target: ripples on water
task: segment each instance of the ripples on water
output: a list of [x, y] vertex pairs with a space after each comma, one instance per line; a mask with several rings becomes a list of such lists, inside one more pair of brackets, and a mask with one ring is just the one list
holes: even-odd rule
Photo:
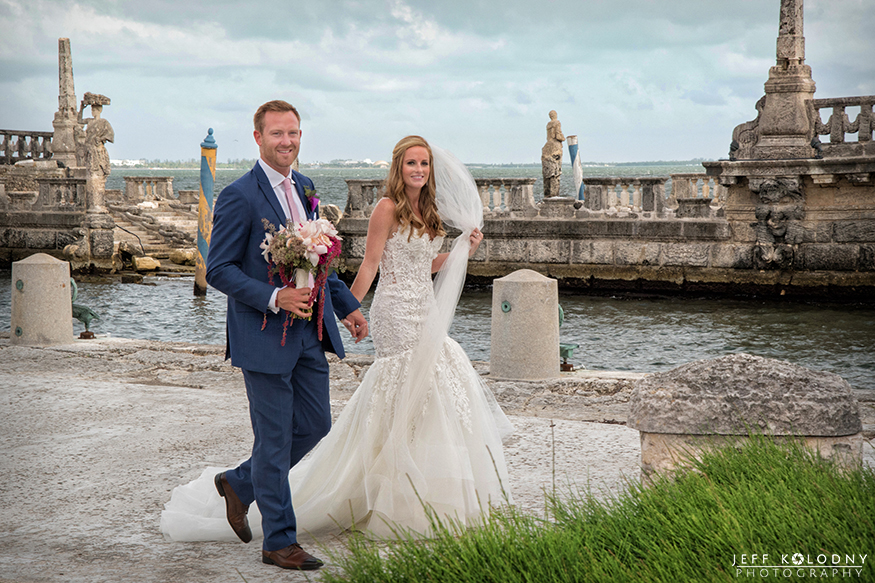
[[[560, 329], [561, 342], [580, 344], [571, 360], [577, 368], [647, 372], [663, 371], [691, 361], [741, 352], [779, 359], [844, 376], [854, 387], [875, 391], [875, 307], [733, 299], [591, 297], [573, 294], [559, 294], [566, 321]], [[225, 296], [211, 287], [206, 297], [193, 297], [193, 278], [147, 277], [144, 285], [114, 283], [102, 284], [80, 283], [78, 302], [95, 310], [102, 318], [90, 326], [95, 333], [130, 338], [215, 344], [225, 344]], [[450, 333], [474, 360], [489, 360], [491, 325], [491, 291], [476, 291], [463, 294]], [[0, 329], [9, 331], [11, 308], [11, 271], [0, 271]], [[345, 330], [341, 330], [348, 353], [374, 354], [370, 339], [354, 345]], [[77, 335], [85, 327], [74, 319], [74, 331]], [[366, 316], [372, 294], [367, 295], [363, 306]]]

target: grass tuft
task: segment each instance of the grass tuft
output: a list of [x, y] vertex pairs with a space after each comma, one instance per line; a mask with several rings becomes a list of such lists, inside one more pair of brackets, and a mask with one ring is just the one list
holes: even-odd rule
[[[321, 573], [322, 580], [331, 583], [497, 582], [504, 583], [633, 581], [638, 582], [735, 581], [734, 557], [768, 554], [779, 562], [781, 555], [875, 554], [875, 472], [866, 466], [843, 470], [797, 442], [777, 443], [769, 437], [753, 435], [743, 443], [712, 450], [670, 478], [658, 477], [646, 487], [631, 482], [623, 493], [598, 499], [586, 491], [570, 490], [563, 495], [548, 494], [546, 519], [528, 515], [512, 507], [493, 508], [480, 527], [465, 529], [455, 522], [430, 514], [434, 537], [426, 540], [398, 530], [400, 540], [377, 544], [360, 533], [351, 536], [345, 553], [332, 558], [340, 569]], [[875, 568], [865, 565], [862, 578], [875, 578]]]

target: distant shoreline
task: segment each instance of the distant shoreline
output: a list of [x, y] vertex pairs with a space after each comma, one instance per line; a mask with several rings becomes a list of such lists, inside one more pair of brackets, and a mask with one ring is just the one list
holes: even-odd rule
[[[702, 165], [700, 164], [707, 159], [649, 161], [639, 162], [613, 162], [609, 163], [589, 162], [581, 162], [582, 166], [587, 168], [600, 167], [666, 166]], [[112, 168], [135, 170], [200, 170], [200, 164], [181, 166], [179, 162], [170, 161], [165, 164], [152, 161], [145, 165], [111, 164]], [[362, 163], [338, 164], [308, 163], [301, 163], [300, 169], [387, 169], [379, 166]], [[464, 163], [468, 168], [541, 168], [541, 163], [507, 163], [499, 164], [477, 163]], [[250, 164], [241, 164], [233, 165], [218, 163], [216, 169], [239, 169], [243, 170], [251, 168], [255, 161]], [[563, 163], [564, 168], [571, 168], [570, 162]]]

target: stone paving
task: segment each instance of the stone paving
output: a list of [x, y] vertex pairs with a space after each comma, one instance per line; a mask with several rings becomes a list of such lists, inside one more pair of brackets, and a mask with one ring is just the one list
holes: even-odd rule
[[[160, 513], [173, 487], [197, 477], [206, 466], [231, 466], [246, 457], [252, 439], [241, 373], [223, 361], [223, 347], [107, 338], [42, 348], [11, 346], [8, 338], [0, 338], [0, 468], [4, 477], [0, 484], [0, 583], [137, 581], [142, 582], [258, 582], [319, 580], [318, 573], [287, 572], [260, 562], [260, 543], [180, 543], [165, 540], [159, 530]], [[573, 484], [599, 495], [624, 488], [625, 480], [639, 478], [639, 433], [624, 426], [629, 390], [640, 374], [583, 371], [546, 383], [489, 382], [517, 430], [505, 445], [514, 502], [531, 513], [543, 513], [544, 491]], [[333, 409], [337, 415], [373, 358], [354, 355], [343, 361], [331, 360]], [[332, 566], [331, 553], [343, 552], [342, 538], [308, 543], [306, 547]], [[866, 446], [867, 463], [873, 460], [871, 445]], [[487, 363], [474, 363], [484, 373]]]

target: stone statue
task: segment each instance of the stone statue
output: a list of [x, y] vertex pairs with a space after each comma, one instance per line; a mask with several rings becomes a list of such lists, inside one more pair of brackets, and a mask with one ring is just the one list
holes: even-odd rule
[[557, 118], [557, 112], [554, 110], [549, 113], [550, 120], [547, 124], [546, 128], [547, 132], [547, 140], [543, 148], [541, 157], [544, 186], [544, 198], [559, 196], [560, 188], [561, 165], [562, 159], [562, 143], [565, 139], [561, 129], [561, 124]]
[[[110, 173], [110, 159], [104, 143], [114, 141], [114, 131], [109, 122], [101, 117], [103, 105], [110, 105], [110, 99], [106, 96], [87, 92], [82, 100], [79, 113], [79, 122], [85, 125], [85, 163], [88, 173], [88, 212], [106, 212], [103, 208], [105, 185], [106, 179]], [[83, 119], [83, 112], [86, 106], [91, 106], [92, 118]]]

